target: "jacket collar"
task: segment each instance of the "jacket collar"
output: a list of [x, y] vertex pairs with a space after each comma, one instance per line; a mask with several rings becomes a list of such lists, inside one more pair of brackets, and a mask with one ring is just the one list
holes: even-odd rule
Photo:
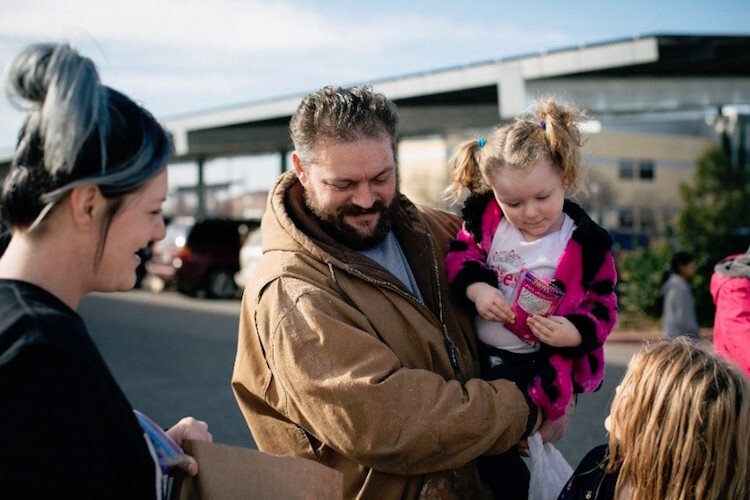
[[[611, 249], [613, 242], [609, 232], [598, 226], [580, 206], [571, 200], [565, 199], [562, 211], [571, 218], [576, 226], [572, 238], [583, 246], [595, 248], [603, 253]], [[489, 205], [493, 204], [499, 207], [492, 191], [472, 194], [465, 200], [462, 210], [462, 215], [466, 228], [472, 235], [476, 241], [482, 241], [482, 218]], [[503, 212], [500, 210], [501, 218]]]
[[[339, 243], [322, 229], [306, 209], [304, 203], [304, 189], [293, 171], [280, 176], [269, 197], [269, 204], [263, 219], [263, 251], [283, 250], [309, 253], [318, 260], [351, 272], [359, 272], [371, 278], [388, 282], [407, 292], [406, 286], [378, 264], [360, 253]], [[399, 194], [397, 200], [398, 205], [393, 226], [393, 230], [411, 266], [423, 294], [427, 284], [423, 281], [426, 277], [417, 272], [415, 266], [425, 267], [424, 252], [420, 252], [421, 259], [413, 255], [412, 247], [424, 248], [429, 238], [427, 227], [416, 206], [403, 195]], [[407, 241], [417, 242], [417, 245], [403, 245]]]

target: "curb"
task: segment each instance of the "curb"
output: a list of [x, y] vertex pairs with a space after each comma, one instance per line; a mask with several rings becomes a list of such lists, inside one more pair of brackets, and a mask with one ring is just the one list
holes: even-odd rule
[[[641, 331], [622, 331], [614, 330], [608, 337], [604, 343], [641, 343], [659, 340], [664, 338], [662, 332], [657, 330]], [[713, 337], [713, 328], [700, 328], [700, 339], [708, 341], [712, 341]]]

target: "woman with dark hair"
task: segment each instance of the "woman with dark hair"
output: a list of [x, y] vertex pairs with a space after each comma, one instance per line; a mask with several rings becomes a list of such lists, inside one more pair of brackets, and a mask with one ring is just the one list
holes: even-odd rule
[[[122, 94], [101, 84], [94, 63], [67, 45], [37, 44], [20, 51], [6, 71], [9, 99], [26, 105], [27, 114], [0, 198], [0, 353], [0, 491], [4, 498], [161, 498], [164, 483], [156, 455], [127, 400], [103, 360], [76, 311], [81, 299], [92, 291], [124, 291], [134, 287], [139, 250], [165, 235], [161, 206], [167, 194], [167, 163], [172, 149], [169, 135], [149, 113]], [[205, 423], [186, 417], [166, 432], [179, 444], [185, 439], [212, 440]], [[178, 465], [194, 475], [198, 464], [189, 456]]]
[[667, 338], [674, 338], [680, 336], [685, 336], [693, 338], [699, 338], [699, 328], [696, 317], [694, 300], [690, 287], [689, 280], [696, 274], [696, 264], [692, 255], [682, 251], [674, 254], [671, 260], [669, 273], [665, 273], [662, 288], [663, 305], [662, 324], [662, 331]]

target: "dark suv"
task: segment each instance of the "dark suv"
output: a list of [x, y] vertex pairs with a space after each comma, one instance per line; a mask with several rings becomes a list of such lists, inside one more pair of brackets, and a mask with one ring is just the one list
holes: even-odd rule
[[196, 219], [192, 217], [175, 217], [166, 227], [166, 237], [153, 245], [151, 259], [145, 264], [151, 290], [157, 291], [161, 288], [174, 284], [180, 292], [191, 295], [204, 291], [207, 296], [217, 298], [231, 298], [238, 292], [233, 278], [239, 269], [239, 252], [245, 236], [252, 230], [259, 226], [259, 221], [222, 219]]

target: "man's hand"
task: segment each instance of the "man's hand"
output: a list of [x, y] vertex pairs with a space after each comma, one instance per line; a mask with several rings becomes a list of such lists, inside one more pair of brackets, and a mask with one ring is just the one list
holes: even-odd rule
[[[529, 456], [528, 444], [526, 439], [522, 439], [514, 446], [520, 455], [525, 456]], [[531, 435], [538, 431], [543, 421], [542, 411], [538, 408], [536, 421], [532, 430], [529, 434]]]
[[486, 320], [491, 321], [513, 323], [515, 320], [515, 315], [500, 290], [486, 283], [478, 282], [468, 286], [466, 292], [467, 297], [474, 303], [479, 314]]
[[533, 333], [543, 342], [548, 345], [556, 347], [574, 347], [582, 344], [582, 337], [576, 327], [566, 318], [562, 316], [552, 316], [546, 317], [536, 314], [531, 316], [527, 320], [527, 324]]
[[[208, 430], [208, 425], [206, 422], [197, 420], [192, 417], [185, 417], [165, 432], [179, 445], [182, 446], [183, 442], [187, 440], [192, 440], [209, 442], [213, 441], [211, 433]], [[198, 472], [198, 465], [195, 459], [189, 455], [185, 455], [185, 459], [176, 465], [194, 477]]]
[[564, 415], [557, 420], [553, 421], [548, 420], [544, 420], [539, 429], [540, 434], [543, 442], [557, 443], [562, 438], [565, 433], [570, 422], [571, 417], [575, 407], [575, 395], [569, 402]]

